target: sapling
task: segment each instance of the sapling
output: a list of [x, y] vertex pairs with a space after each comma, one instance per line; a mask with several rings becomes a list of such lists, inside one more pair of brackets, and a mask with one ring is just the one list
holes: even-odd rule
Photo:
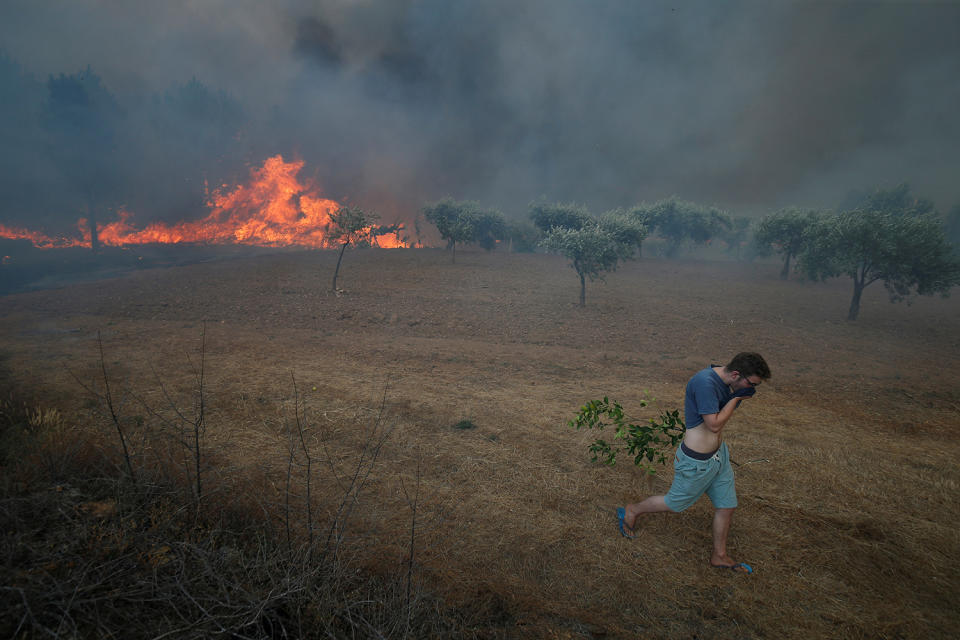
[[[624, 412], [621, 404], [606, 397], [601, 400], [592, 400], [583, 405], [575, 419], [569, 421], [568, 425], [574, 428], [603, 429], [608, 426], [615, 427], [613, 442], [598, 438], [589, 447], [593, 462], [599, 462], [614, 467], [618, 453], [624, 452], [633, 457], [634, 463], [649, 474], [656, 474], [655, 464], [665, 464], [669, 453], [681, 442], [685, 431], [685, 425], [678, 409], [670, 411], [661, 410], [657, 417], [648, 419], [646, 423], [634, 424]], [[648, 407], [649, 401], [644, 399], [639, 402], [641, 407]]]

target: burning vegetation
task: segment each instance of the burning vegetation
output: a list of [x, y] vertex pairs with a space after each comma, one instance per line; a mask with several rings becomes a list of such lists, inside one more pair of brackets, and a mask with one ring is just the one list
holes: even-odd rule
[[[209, 213], [201, 219], [174, 223], [154, 222], [139, 229], [133, 224], [135, 214], [123, 208], [118, 209], [118, 220], [96, 227], [97, 243], [115, 247], [149, 244], [200, 244], [223, 245], [231, 244], [270, 247], [284, 247], [331, 248], [340, 244], [333, 236], [332, 218], [342, 207], [338, 202], [322, 197], [318, 186], [309, 181], [298, 177], [305, 164], [303, 160], [285, 161], [280, 154], [267, 159], [262, 166], [251, 169], [248, 182], [231, 189], [226, 185], [212, 191], [206, 203]], [[39, 248], [92, 247], [93, 241], [89, 223], [84, 217], [77, 221], [79, 237], [53, 237], [37, 231], [0, 225], [0, 238], [28, 240]], [[373, 226], [363, 231], [370, 244], [384, 248], [398, 248], [408, 246], [400, 236], [404, 226], [400, 224], [386, 226]]]

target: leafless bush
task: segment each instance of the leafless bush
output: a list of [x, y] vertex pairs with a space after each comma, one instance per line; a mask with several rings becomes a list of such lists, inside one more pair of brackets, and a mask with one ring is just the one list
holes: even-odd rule
[[[111, 425], [115, 431], [123, 453], [122, 457], [127, 476], [135, 485], [136, 477], [131, 458], [129, 439], [121, 413], [124, 402], [122, 398], [117, 397], [114, 390], [111, 386], [111, 379], [108, 373], [105, 359], [101, 332], [97, 330], [98, 361], [96, 366], [100, 375], [100, 380], [85, 381], [73, 371], [69, 371], [74, 379], [95, 401], [94, 406], [104, 409]], [[101, 391], [97, 386], [97, 381], [103, 386]]]
[[[351, 536], [351, 519], [360, 505], [365, 484], [373, 477], [378, 459], [396, 423], [388, 418], [385, 394], [364, 431], [347, 471], [332, 457], [323, 428], [313, 429], [293, 376], [294, 414], [289, 430], [283, 519], [263, 518], [264, 505], [251, 505], [249, 480], [204, 472], [204, 484], [200, 484], [202, 435], [205, 428], [203, 347], [194, 375], [197, 398], [191, 415], [178, 410], [161, 425], [182, 427], [191, 457], [191, 475], [179, 476], [193, 488], [187, 502], [172, 473], [144, 473], [133, 465], [135, 457], [103, 358], [103, 342], [97, 338], [104, 391], [96, 393], [119, 439], [117, 475], [102, 474], [110, 465], [92, 465], [66, 479], [50, 476], [29, 486], [8, 481], [19, 473], [16, 464], [4, 464], [0, 516], [6, 534], [0, 542], [2, 563], [0, 635], [9, 637], [240, 638], [400, 638], [461, 636], [457, 618], [415, 587], [415, 550], [420, 489], [419, 460], [414, 486], [402, 485], [411, 513], [409, 548], [403, 566], [370, 574], [355, 562], [359, 553], [376, 554], [376, 549], [364, 549]], [[22, 444], [53, 458], [70, 451], [75, 433], [62, 431], [63, 419], [50, 408], [31, 412], [0, 411], [0, 433], [6, 433], [14, 422], [35, 424]], [[318, 522], [312, 490], [317, 463], [327, 468], [334, 491], [327, 522]], [[148, 468], [156, 470], [175, 461], [152, 460]], [[310, 450], [313, 433], [320, 439], [320, 453]], [[217, 459], [204, 450], [203, 465], [212, 465]], [[325, 538], [314, 535], [318, 526], [326, 527]], [[231, 492], [217, 484], [232, 483]]]
[[[142, 396], [138, 398], [146, 411], [160, 423], [162, 433], [173, 439], [175, 445], [174, 454], [179, 453], [182, 467], [198, 513], [204, 496], [203, 483], [205, 453], [203, 449], [204, 437], [206, 429], [206, 391], [205, 384], [206, 362], [206, 323], [201, 328], [201, 340], [199, 358], [196, 364], [187, 353], [186, 358], [194, 380], [194, 385], [189, 402], [179, 401], [172, 396], [168, 386], [154, 373], [166, 403], [166, 408], [162, 411], [144, 400]], [[184, 404], [193, 406], [189, 409], [185, 408]]]

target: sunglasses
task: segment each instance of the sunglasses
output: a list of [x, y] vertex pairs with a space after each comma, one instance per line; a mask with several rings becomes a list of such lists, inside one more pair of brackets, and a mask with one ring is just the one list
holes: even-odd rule
[[747, 376], [743, 376], [741, 373], [740, 379], [744, 381], [752, 387], [756, 387], [760, 385], [762, 383], [760, 382], [753, 382], [749, 380]]

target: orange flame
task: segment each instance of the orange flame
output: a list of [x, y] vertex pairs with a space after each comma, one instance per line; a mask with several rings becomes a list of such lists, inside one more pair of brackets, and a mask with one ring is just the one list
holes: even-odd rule
[[[121, 208], [118, 212], [118, 220], [98, 227], [99, 243], [108, 246], [121, 246], [156, 243], [238, 244], [273, 247], [295, 246], [325, 248], [333, 245], [329, 239], [332, 214], [341, 207], [336, 201], [322, 198], [314, 185], [301, 183], [296, 177], [304, 166], [303, 160], [285, 162], [279, 154], [266, 160], [262, 167], [251, 169], [249, 184], [238, 186], [231, 191], [216, 189], [207, 205], [212, 211], [203, 219], [172, 224], [154, 222], [139, 230], [132, 225], [133, 214]], [[77, 246], [91, 246], [90, 232], [86, 220], [80, 219], [77, 224], [83, 239], [52, 238], [41, 233], [0, 225], [0, 237], [30, 240], [37, 248], [57, 248]], [[375, 228], [367, 229], [371, 244], [385, 248], [397, 248], [406, 246], [399, 236], [402, 225], [391, 235], [377, 235]]]
[[36, 232], [21, 228], [7, 226], [0, 223], [0, 238], [19, 240], [29, 240], [35, 247], [44, 249], [76, 247], [78, 246], [90, 246], [89, 241], [84, 245], [83, 241], [78, 239], [59, 237], [55, 238], [47, 235], [40, 232]]

